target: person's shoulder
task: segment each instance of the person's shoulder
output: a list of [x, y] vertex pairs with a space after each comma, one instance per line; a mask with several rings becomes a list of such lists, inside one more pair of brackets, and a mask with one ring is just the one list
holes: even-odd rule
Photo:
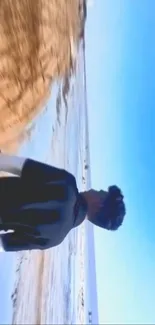
[[25, 164], [24, 164], [21, 177], [24, 179], [27, 179], [32, 180], [38, 183], [39, 182], [45, 182], [43, 183], [52, 182], [59, 183], [65, 181], [67, 186], [67, 184], [73, 187], [76, 187], [76, 180], [73, 174], [66, 170], [62, 168], [55, 167], [51, 165], [31, 159], [26, 159]]
[[66, 177], [67, 181], [71, 184], [75, 186], [76, 186], [76, 179], [74, 175], [68, 171], [64, 170]]
[[76, 193], [76, 197], [78, 195], [78, 191], [77, 184], [75, 176], [71, 173], [67, 171], [65, 171], [65, 183], [69, 191], [71, 191], [70, 194], [71, 192], [73, 196], [73, 194], [75, 195]]

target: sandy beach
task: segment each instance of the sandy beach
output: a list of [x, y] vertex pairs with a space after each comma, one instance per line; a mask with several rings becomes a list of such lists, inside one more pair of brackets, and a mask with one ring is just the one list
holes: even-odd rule
[[[13, 308], [13, 324], [23, 324], [27, 323], [32, 324], [55, 323], [59, 324], [66, 323], [80, 323], [84, 324], [85, 315], [84, 296], [84, 283], [85, 279], [84, 270], [85, 258], [84, 254], [85, 238], [85, 223], [81, 227], [69, 234], [64, 243], [60, 246], [46, 252], [30, 252], [17, 254], [16, 276], [16, 280], [12, 296]], [[72, 171], [76, 176], [80, 189], [87, 187], [88, 170], [84, 168], [87, 161], [88, 151], [88, 147], [85, 130], [86, 130], [86, 113], [84, 109], [85, 103], [85, 96], [81, 81], [83, 71], [82, 50], [81, 46], [76, 70], [70, 81], [70, 89], [66, 103], [63, 99], [63, 95], [62, 84], [57, 85], [57, 91], [55, 95], [55, 104], [52, 111], [49, 103], [43, 118], [43, 112], [37, 120], [45, 118], [44, 123], [48, 130], [48, 121], [50, 115], [53, 122], [51, 125], [51, 144], [50, 142], [51, 150], [47, 149], [47, 157], [42, 159], [57, 166], [63, 166], [67, 169]], [[35, 140], [31, 134], [31, 139], [26, 147], [21, 148], [22, 152], [26, 150], [30, 151], [30, 147], [34, 145]], [[56, 103], [59, 99], [61, 103], [59, 112], [58, 112]], [[40, 127], [38, 122], [36, 128]], [[34, 151], [32, 157], [36, 156]], [[33, 145], [29, 143], [33, 141]], [[52, 104], [54, 102], [52, 97]]]
[[[45, 2], [41, 0], [36, 0], [34, 5], [31, 0], [15, 1], [4, 0], [0, 5], [1, 18], [0, 29], [0, 53], [2, 58], [0, 62], [0, 102], [1, 106], [0, 145], [4, 152], [14, 152], [69, 169], [76, 177], [79, 188], [83, 189], [87, 187], [90, 179], [89, 168], [85, 168], [89, 163], [89, 149], [87, 129], [86, 95], [85, 88], [84, 61], [84, 50], [82, 38], [84, 26], [81, 22], [81, 11], [79, 11], [79, 1], [53, 0]], [[86, 312], [85, 295], [85, 243], [86, 227], [84, 223], [82, 226], [71, 232], [62, 245], [46, 252], [31, 252], [12, 254], [1, 254], [0, 259], [1, 272], [0, 291], [0, 300], [1, 306], [0, 323], [27, 324], [55, 324], [70, 324], [85, 323]], [[8, 16], [9, 23], [6, 27], [5, 20]]]

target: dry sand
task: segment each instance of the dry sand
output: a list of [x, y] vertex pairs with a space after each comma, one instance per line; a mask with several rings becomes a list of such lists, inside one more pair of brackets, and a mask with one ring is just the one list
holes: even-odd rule
[[11, 152], [15, 150], [17, 145], [22, 141], [25, 136], [23, 131], [25, 127], [45, 104], [48, 98], [51, 88], [52, 82], [58, 78], [66, 77], [67, 79], [74, 65], [73, 45], [78, 45], [84, 26], [81, 14], [82, 13], [80, 4], [84, 0], [4, 0], [0, 2], [0, 148], [6, 152]]

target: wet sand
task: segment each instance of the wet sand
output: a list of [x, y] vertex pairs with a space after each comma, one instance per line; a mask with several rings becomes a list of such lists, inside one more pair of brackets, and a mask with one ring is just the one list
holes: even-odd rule
[[84, 27], [80, 7], [80, 0], [34, 0], [4, 0], [0, 2], [0, 148], [6, 152], [14, 152], [26, 136], [24, 128], [37, 114], [46, 104], [51, 92], [53, 81], [62, 78], [69, 78], [74, 68], [77, 47]]

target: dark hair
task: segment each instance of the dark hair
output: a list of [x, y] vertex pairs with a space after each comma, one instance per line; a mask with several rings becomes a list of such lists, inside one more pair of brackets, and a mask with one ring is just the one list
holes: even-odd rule
[[116, 230], [122, 225], [126, 211], [125, 205], [123, 201], [124, 196], [123, 195], [121, 191], [118, 187], [114, 185], [115, 186], [110, 186], [108, 189], [108, 193], [103, 206], [100, 210], [95, 219], [97, 225], [108, 230]]

